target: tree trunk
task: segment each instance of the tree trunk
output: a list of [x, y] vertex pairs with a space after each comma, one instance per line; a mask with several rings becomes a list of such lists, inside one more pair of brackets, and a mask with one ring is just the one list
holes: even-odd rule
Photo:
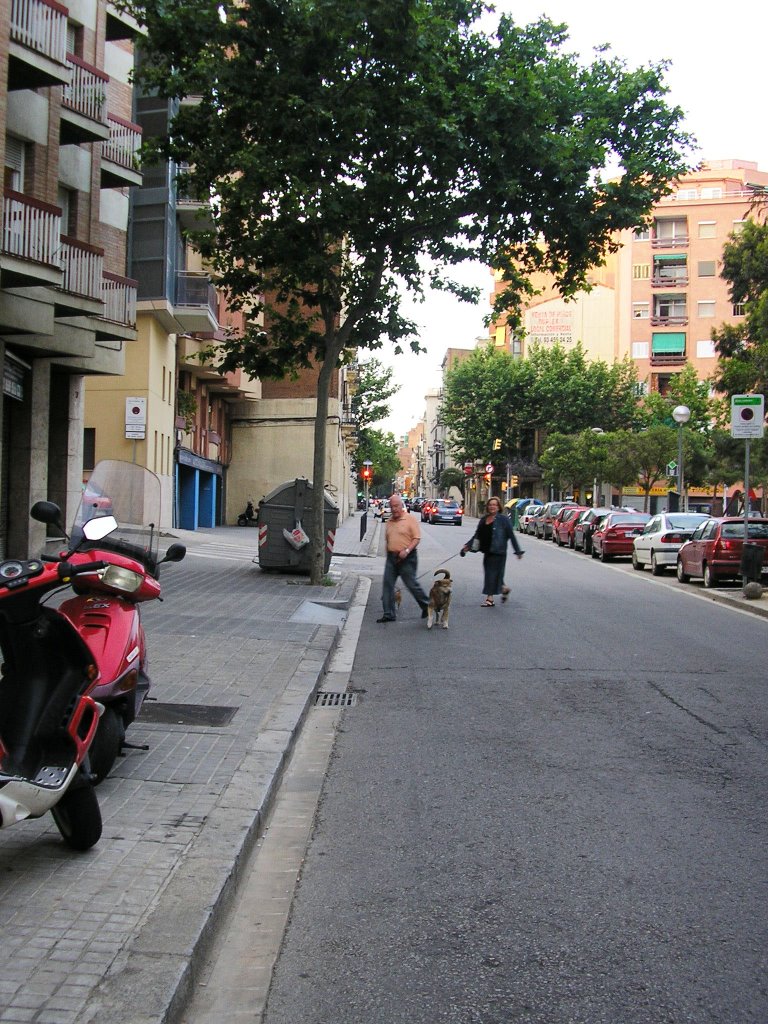
[[314, 434], [312, 509], [312, 528], [310, 532], [310, 584], [321, 585], [325, 575], [324, 567], [326, 544], [325, 517], [325, 476], [328, 412], [330, 386], [343, 346], [341, 342], [335, 340], [326, 346], [326, 357], [321, 366], [318, 377], [316, 411]]

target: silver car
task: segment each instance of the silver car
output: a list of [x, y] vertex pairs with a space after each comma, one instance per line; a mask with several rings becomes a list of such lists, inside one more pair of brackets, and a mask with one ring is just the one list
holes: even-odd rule
[[650, 565], [653, 575], [662, 575], [667, 567], [675, 568], [677, 558], [677, 554], [682, 544], [689, 540], [696, 528], [711, 517], [707, 514], [675, 512], [662, 512], [652, 517], [643, 530], [634, 540], [632, 558], [633, 568], [639, 571]]

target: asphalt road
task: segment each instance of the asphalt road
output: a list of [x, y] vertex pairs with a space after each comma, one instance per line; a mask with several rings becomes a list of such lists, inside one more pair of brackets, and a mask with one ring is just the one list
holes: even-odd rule
[[[508, 605], [481, 609], [481, 556], [449, 561], [455, 582], [450, 630], [427, 631], [407, 593], [398, 623], [378, 626], [380, 582], [374, 579], [351, 677], [360, 701], [344, 712], [267, 1009], [266, 1024], [518, 1024], [763, 1024], [768, 1018], [765, 805], [768, 721], [765, 692], [768, 633], [767, 621], [678, 591], [674, 584], [524, 538], [525, 559], [508, 559], [507, 581], [514, 589]], [[426, 526], [419, 556], [427, 581], [472, 532], [469, 521], [464, 527]]]

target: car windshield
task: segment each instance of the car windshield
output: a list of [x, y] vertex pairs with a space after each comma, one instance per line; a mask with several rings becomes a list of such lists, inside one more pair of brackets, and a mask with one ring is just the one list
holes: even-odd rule
[[650, 517], [646, 514], [640, 514], [636, 515], [628, 514], [619, 514], [610, 516], [610, 524], [630, 525], [645, 524]]
[[[744, 537], [744, 524], [741, 522], [724, 523], [721, 532], [722, 537], [728, 539], [738, 539]], [[748, 527], [748, 539], [768, 539], [768, 522], [749, 522]]]
[[667, 516], [667, 522], [670, 527], [681, 529], [695, 529], [704, 521], [708, 518], [705, 514], [692, 514], [694, 515], [672, 513]]

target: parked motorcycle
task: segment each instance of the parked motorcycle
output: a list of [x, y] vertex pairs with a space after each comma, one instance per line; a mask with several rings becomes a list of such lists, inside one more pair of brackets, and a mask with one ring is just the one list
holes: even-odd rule
[[[126, 732], [139, 713], [151, 685], [145, 636], [139, 608], [143, 602], [160, 598], [159, 567], [165, 562], [179, 562], [187, 554], [184, 544], [172, 543], [162, 559], [158, 560], [161, 487], [158, 477], [142, 466], [114, 460], [99, 462], [91, 474], [73, 525], [66, 561], [76, 563], [79, 569], [71, 582], [75, 595], [59, 604], [58, 613], [71, 624], [88, 647], [97, 672], [92, 695], [104, 708], [89, 754], [91, 772], [97, 784], [105, 778], [124, 748], [141, 749], [126, 741]], [[88, 523], [109, 518], [111, 527], [97, 540], [88, 537]]]
[[[0, 561], [0, 651], [3, 659], [0, 674], [0, 829], [29, 818], [37, 818], [50, 811], [65, 842], [74, 850], [87, 850], [100, 839], [102, 820], [87, 757], [98, 728], [100, 707], [92, 697], [98, 672], [90, 649], [70, 620], [42, 602], [47, 596], [78, 579], [78, 574], [106, 571], [106, 566], [94, 558], [88, 565], [74, 565], [65, 558], [52, 565], [40, 559]], [[109, 523], [96, 521], [82, 525], [83, 538], [95, 543]]]
[[253, 502], [249, 499], [245, 511], [238, 516], [237, 525], [241, 527], [256, 526], [258, 521], [258, 515], [254, 510]]

